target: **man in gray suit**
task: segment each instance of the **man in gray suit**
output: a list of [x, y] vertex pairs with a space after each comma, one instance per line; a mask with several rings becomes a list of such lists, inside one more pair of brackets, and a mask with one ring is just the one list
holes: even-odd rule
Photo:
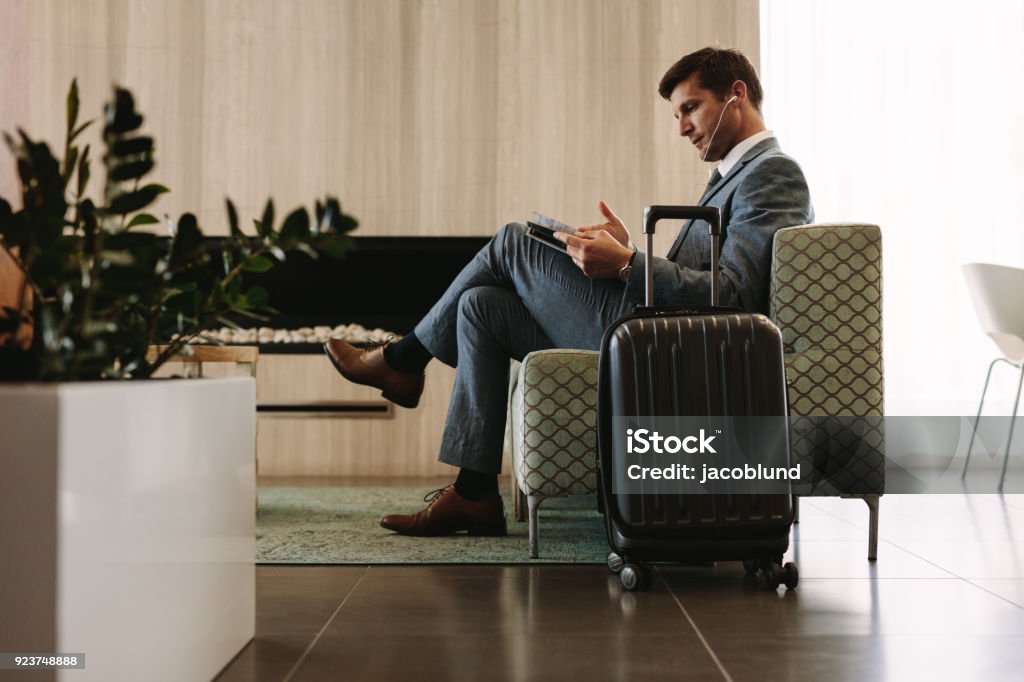
[[[606, 326], [643, 300], [644, 258], [632, 245], [626, 226], [603, 201], [598, 206], [606, 222], [579, 229], [578, 236], [556, 235], [566, 245], [568, 256], [527, 237], [522, 223], [506, 224], [467, 266], [410, 335], [383, 347], [359, 349], [339, 340], [329, 341], [324, 349], [339, 372], [351, 381], [380, 388], [386, 398], [406, 407], [416, 407], [423, 388], [423, 370], [433, 357], [458, 369], [438, 459], [460, 468], [456, 483], [427, 496], [428, 507], [413, 515], [390, 515], [381, 520], [381, 526], [407, 535], [445, 535], [462, 531], [478, 535], [506, 535], [505, 518], [496, 480], [501, 464], [510, 358], [520, 359], [531, 351], [555, 347], [597, 349]], [[669, 102], [681, 136], [691, 141], [704, 161], [719, 162], [699, 203], [719, 207], [722, 217], [722, 250], [718, 273], [710, 273], [710, 240], [704, 223], [685, 223], [666, 257], [653, 259], [655, 298], [659, 305], [707, 304], [712, 276], [720, 278], [721, 304], [766, 313], [772, 238], [779, 228], [814, 222], [809, 193], [801, 168], [781, 150], [761, 116], [762, 87], [751, 64], [739, 51], [705, 48], [681, 58], [662, 78], [658, 92]]]

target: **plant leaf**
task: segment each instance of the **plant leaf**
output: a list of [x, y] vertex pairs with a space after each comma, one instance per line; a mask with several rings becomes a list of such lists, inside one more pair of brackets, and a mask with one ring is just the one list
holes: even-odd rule
[[274, 216], [274, 208], [272, 200], [268, 200], [263, 215], [262, 220], [256, 224], [257, 230], [260, 237], [266, 238], [272, 235]]
[[269, 302], [269, 296], [267, 291], [265, 288], [257, 286], [250, 289], [245, 293], [245, 299], [247, 304], [254, 308], [262, 308]]
[[71, 140], [71, 134], [76, 124], [79, 111], [79, 99], [77, 82], [77, 78], [73, 78], [66, 99], [67, 131], [69, 135], [69, 144]]
[[152, 152], [154, 146], [152, 138], [147, 136], [136, 137], [118, 140], [111, 147], [111, 154], [116, 157], [122, 158]]
[[69, 142], [73, 141], [87, 128], [93, 123], [95, 122], [95, 119], [91, 119], [81, 125], [70, 133]]
[[230, 232], [231, 236], [236, 237], [243, 237], [244, 235], [239, 226], [237, 211], [233, 203], [230, 199], [226, 199], [226, 204], [229, 222]]
[[196, 218], [192, 213], [185, 213], [179, 219], [171, 247], [171, 262], [179, 265], [190, 260], [195, 256], [195, 252], [202, 247], [203, 237]]
[[108, 209], [109, 213], [116, 215], [122, 215], [134, 212], [140, 210], [151, 203], [158, 195], [169, 191], [166, 187], [156, 184], [149, 184], [134, 191], [125, 193], [120, 195], [111, 201]]
[[123, 267], [129, 267], [135, 264], [135, 256], [129, 251], [104, 250], [100, 252], [99, 257], [111, 264]]
[[283, 224], [279, 237], [283, 241], [296, 241], [308, 238], [310, 234], [309, 225], [309, 216], [304, 208], [298, 208], [288, 215]]
[[121, 164], [112, 168], [109, 172], [109, 178], [114, 181], [120, 182], [137, 179], [142, 177], [152, 170], [154, 163], [152, 160], [145, 160], [137, 161]]
[[273, 262], [269, 259], [263, 256], [251, 256], [243, 262], [243, 270], [250, 272], [265, 272], [269, 270], [273, 267]]
[[346, 214], [342, 211], [340, 204], [335, 197], [327, 196], [324, 208], [324, 214], [321, 220], [320, 227], [321, 232], [327, 231], [342, 234], [352, 231], [358, 226], [358, 222], [353, 217]]
[[135, 111], [133, 95], [128, 91], [121, 88], [115, 88], [115, 94], [114, 101], [105, 106], [105, 135], [112, 135], [128, 133], [139, 128], [144, 118]]
[[78, 197], [83, 196], [87, 184], [90, 177], [90, 170], [89, 155], [90, 147], [86, 144], [79, 159], [78, 172], [78, 182], [77, 193]]
[[65, 187], [70, 179], [72, 173], [75, 169], [78, 160], [79, 152], [78, 147], [72, 146], [68, 149], [67, 156], [64, 161], [64, 168], [62, 174], [63, 175]]
[[[270, 317], [246, 309], [236, 308], [233, 312], [248, 318], [258, 321], [264, 322], [269, 321]], [[270, 308], [262, 307], [264, 311], [275, 314], [279, 311]]]
[[339, 259], [345, 257], [349, 251], [354, 247], [351, 238], [345, 236], [333, 234], [323, 234], [313, 241], [314, 246], [320, 251], [335, 259]]
[[135, 191], [127, 192], [120, 195], [111, 200], [108, 209], [109, 213], [116, 215], [125, 215], [142, 209], [154, 201], [159, 193], [153, 190], [147, 186]]
[[318, 252], [312, 247], [307, 243], [301, 242], [294, 245], [294, 248], [299, 251], [306, 255], [313, 260], [317, 260], [319, 256]]
[[160, 222], [158, 218], [148, 213], [140, 213], [136, 215], [127, 223], [126, 228], [130, 228], [142, 225], [155, 224]]

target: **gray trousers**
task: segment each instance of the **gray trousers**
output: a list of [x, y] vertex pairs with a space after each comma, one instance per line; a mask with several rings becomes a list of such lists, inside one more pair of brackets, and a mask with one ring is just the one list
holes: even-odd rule
[[625, 311], [623, 296], [625, 285], [617, 280], [591, 280], [582, 273], [567, 256], [525, 236], [525, 225], [513, 222], [501, 228], [454, 280], [445, 293], [415, 328], [415, 334], [434, 357], [457, 370], [438, 461], [479, 472], [499, 474], [507, 409], [510, 357], [519, 360], [532, 351], [550, 348], [598, 349], [604, 329]]

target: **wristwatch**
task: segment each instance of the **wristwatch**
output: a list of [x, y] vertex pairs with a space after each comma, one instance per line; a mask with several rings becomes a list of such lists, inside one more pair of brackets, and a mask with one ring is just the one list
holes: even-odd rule
[[632, 263], [635, 258], [637, 253], [635, 248], [627, 263], [618, 271], [618, 278], [624, 283], [628, 283], [632, 270]]

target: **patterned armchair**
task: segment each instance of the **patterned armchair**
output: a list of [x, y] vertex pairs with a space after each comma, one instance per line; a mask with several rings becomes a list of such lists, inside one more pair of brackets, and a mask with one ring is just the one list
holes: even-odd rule
[[597, 445], [596, 417], [598, 366], [598, 353], [593, 351], [554, 349], [528, 353], [512, 377], [506, 448], [512, 452], [512, 478], [515, 519], [521, 521], [529, 517], [530, 558], [539, 557], [539, 506], [548, 497], [594, 494], [597, 489], [596, 449]]
[[[881, 235], [878, 226], [854, 224], [821, 224], [782, 229], [774, 237], [769, 314], [782, 331], [791, 411], [794, 421], [791, 444], [793, 461], [804, 463], [800, 491], [812, 495], [835, 495], [864, 499], [869, 508], [869, 560], [877, 556], [878, 500], [884, 489], [884, 456], [881, 294]], [[555, 349], [528, 354], [514, 375], [510, 395], [508, 446], [511, 453], [516, 520], [529, 519], [531, 558], [539, 555], [539, 507], [549, 497], [596, 493], [596, 397], [598, 353], [587, 351]]]
[[782, 331], [791, 418], [791, 455], [794, 463], [803, 463], [802, 495], [829, 495], [864, 499], [869, 508], [869, 560], [877, 557], [878, 507], [885, 481], [884, 440], [884, 394], [882, 348], [882, 270], [880, 229], [873, 225], [838, 223], [785, 228], [775, 233], [770, 290], [770, 316]]

